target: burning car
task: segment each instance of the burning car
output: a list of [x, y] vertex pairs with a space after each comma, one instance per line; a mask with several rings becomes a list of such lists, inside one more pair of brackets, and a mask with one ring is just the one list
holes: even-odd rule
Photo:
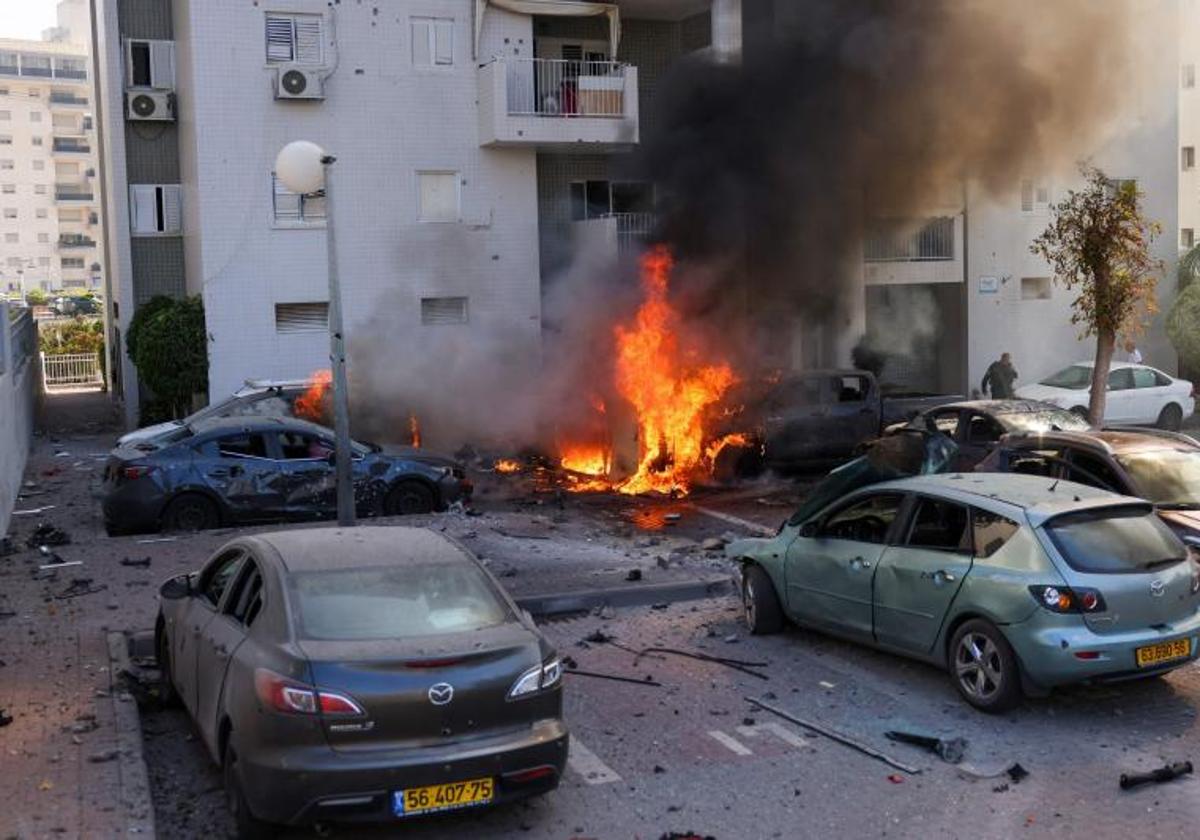
[[[100, 492], [105, 523], [110, 533], [165, 530], [196, 531], [228, 523], [274, 522], [332, 517], [337, 512], [333, 431], [302, 420], [273, 417], [240, 417], [208, 420], [182, 427], [166, 436], [113, 450], [107, 462]], [[375, 445], [352, 443], [355, 498], [360, 516], [414, 514], [441, 510], [457, 500], [469, 498], [472, 488], [463, 468], [449, 458], [408, 447], [386, 451]]]
[[485, 806], [547, 792], [558, 785], [567, 757], [569, 736], [562, 717], [562, 664], [551, 645], [466, 547], [426, 529], [383, 527], [354, 529], [305, 529], [241, 538], [223, 546], [200, 571], [172, 578], [162, 586], [155, 635], [163, 700], [179, 699], [193, 718], [208, 753], [223, 770], [228, 802], [241, 837], [267, 837], [274, 825], [338, 821], [400, 821], [430, 813]]
[[962, 698], [981, 711], [998, 712], [1018, 704], [1025, 688], [1039, 691], [1074, 682], [1133, 679], [1165, 673], [1195, 660], [1200, 629], [1200, 566], [1191, 552], [1144, 501], [1069, 482], [1019, 475], [952, 474], [919, 476], [858, 488], [814, 510], [808, 508], [789, 519], [773, 539], [745, 539], [728, 545], [728, 556], [742, 564], [744, 617], [753, 633], [778, 632], [786, 619], [946, 668]]

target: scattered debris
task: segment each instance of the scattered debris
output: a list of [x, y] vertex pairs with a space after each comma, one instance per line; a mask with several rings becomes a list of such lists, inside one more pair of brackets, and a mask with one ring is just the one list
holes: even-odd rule
[[0, 557], [9, 556], [18, 552], [19, 550], [10, 537], [6, 536], [0, 539]]
[[173, 542], [177, 540], [177, 537], [164, 537], [141, 539], [136, 541], [137, 544], [147, 544], [160, 543]]
[[811, 730], [877, 759], [891, 766], [910, 774], [917, 774], [921, 772], [920, 768], [905, 764], [883, 753], [868, 745], [828, 728], [788, 713], [780, 709], [755, 698], [745, 697], [746, 701], [793, 723]]
[[1121, 790], [1128, 790], [1141, 785], [1153, 783], [1159, 784], [1174, 780], [1182, 776], [1193, 773], [1193, 764], [1189, 760], [1165, 765], [1145, 773], [1121, 774], [1119, 782]]
[[623, 650], [635, 654], [635, 662], [643, 656], [651, 654], [667, 654], [685, 657], [726, 666], [755, 677], [765, 680], [770, 679], [767, 675], [751, 669], [758, 667], [766, 667], [769, 663], [761, 661], [747, 661], [664, 647], [647, 647], [639, 650], [622, 645], [610, 638], [608, 642]]
[[608, 634], [601, 630], [597, 630], [582, 639], [583, 642], [601, 644], [613, 642], [615, 637]]
[[904, 777], [898, 774], [891, 774], [887, 776], [887, 779], [890, 783], [897, 784], [903, 783], [905, 781]]
[[56, 554], [51, 554], [51, 562], [37, 566], [39, 571], [56, 570], [68, 567], [82, 566], [84, 561], [66, 561]]
[[[702, 835], [698, 833], [690, 831], [680, 832], [664, 832], [658, 840], [716, 840], [712, 835]], [[657, 766], [654, 770], [658, 771]]]
[[656, 764], [653, 768], [653, 773], [658, 774], [662, 774], [666, 772], [665, 768], [661, 766]]
[[5, 727], [11, 724], [14, 720], [12, 716], [8, 714], [5, 709], [0, 709], [0, 727]]
[[678, 523], [682, 517], [681, 513], [674, 512], [672, 513], [668, 513], [663, 516], [663, 519], [666, 524], [673, 525]]
[[38, 525], [26, 540], [27, 546], [31, 548], [46, 546], [60, 546], [69, 544], [71, 540], [70, 535], [65, 531], [49, 523], [43, 523]]
[[1006, 772], [1013, 784], [1019, 784], [1022, 780], [1031, 774], [1019, 763], [1015, 762], [1007, 768]]
[[141, 559], [133, 559], [126, 557], [120, 561], [120, 565], [128, 567], [137, 567], [148, 568], [151, 564], [151, 556], [147, 556]]
[[937, 737], [899, 731], [888, 731], [883, 734], [890, 740], [922, 747], [936, 754], [945, 761], [952, 764], [958, 764], [963, 760], [967, 746], [967, 741], [962, 738], [941, 739]]
[[835, 684], [823, 680], [818, 682], [819, 686], [827, 690], [831, 690], [835, 688]]
[[93, 578], [74, 578], [70, 583], [62, 592], [56, 594], [54, 597], [59, 600], [66, 600], [82, 596], [98, 593], [107, 589], [107, 585], [102, 585], [95, 587], [91, 586]]
[[636, 582], [642, 580], [642, 573], [640, 569], [630, 569], [626, 576], [625, 580], [629, 582]]
[[1019, 783], [1024, 778], [1029, 775], [1028, 771], [1017, 762], [992, 768], [984, 769], [968, 763], [960, 763], [957, 769], [961, 775], [972, 780], [993, 779], [1006, 775], [1015, 783]]
[[14, 510], [11, 516], [37, 515], [52, 509], [56, 506], [52, 504], [37, 508], [24, 510]]
[[721, 537], [712, 537], [704, 540], [701, 544], [701, 548], [706, 551], [719, 551], [723, 549], [727, 543], [725, 539]]
[[116, 759], [120, 756], [120, 752], [117, 748], [89, 754], [87, 760], [91, 763], [106, 763]]
[[583, 670], [573, 667], [567, 667], [564, 671], [568, 674], [642, 685], [657, 687], [662, 687], [661, 683], [654, 680], [648, 676], [641, 679], [631, 677], [608, 674]]

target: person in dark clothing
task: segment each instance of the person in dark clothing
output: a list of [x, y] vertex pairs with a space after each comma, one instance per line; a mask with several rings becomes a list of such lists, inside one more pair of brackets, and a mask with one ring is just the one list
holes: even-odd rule
[[985, 394], [990, 392], [991, 399], [1012, 399], [1014, 395], [1014, 382], [1018, 377], [1018, 373], [1012, 363], [1010, 354], [1006, 352], [1001, 355], [999, 360], [992, 363], [986, 371], [981, 384], [981, 388]]

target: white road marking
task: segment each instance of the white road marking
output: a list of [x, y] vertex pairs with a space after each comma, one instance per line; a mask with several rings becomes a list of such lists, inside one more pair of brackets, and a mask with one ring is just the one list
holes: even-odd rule
[[693, 504], [692, 508], [698, 512], [728, 523], [737, 525], [754, 533], [766, 536], [773, 536], [777, 533], [777, 529], [771, 528], [749, 520], [730, 514]]
[[753, 755], [753, 751], [731, 736], [721, 731], [714, 730], [706, 733], [712, 738], [739, 756]]
[[568, 755], [568, 766], [589, 784], [601, 784], [621, 781], [621, 777], [581, 742], [577, 736], [572, 735]]
[[798, 749], [806, 748], [812, 745], [809, 741], [792, 730], [787, 728], [781, 724], [772, 721], [751, 726], [738, 726], [737, 731], [745, 737], [754, 738], [765, 732], [772, 734], [787, 744]]

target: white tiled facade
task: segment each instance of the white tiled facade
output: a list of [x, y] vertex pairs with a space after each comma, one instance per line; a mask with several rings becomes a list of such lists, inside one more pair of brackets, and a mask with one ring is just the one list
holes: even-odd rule
[[0, 294], [18, 298], [27, 291], [99, 290], [104, 282], [97, 170], [98, 157], [93, 117], [94, 102], [88, 56], [83, 45], [37, 41], [0, 40]]

